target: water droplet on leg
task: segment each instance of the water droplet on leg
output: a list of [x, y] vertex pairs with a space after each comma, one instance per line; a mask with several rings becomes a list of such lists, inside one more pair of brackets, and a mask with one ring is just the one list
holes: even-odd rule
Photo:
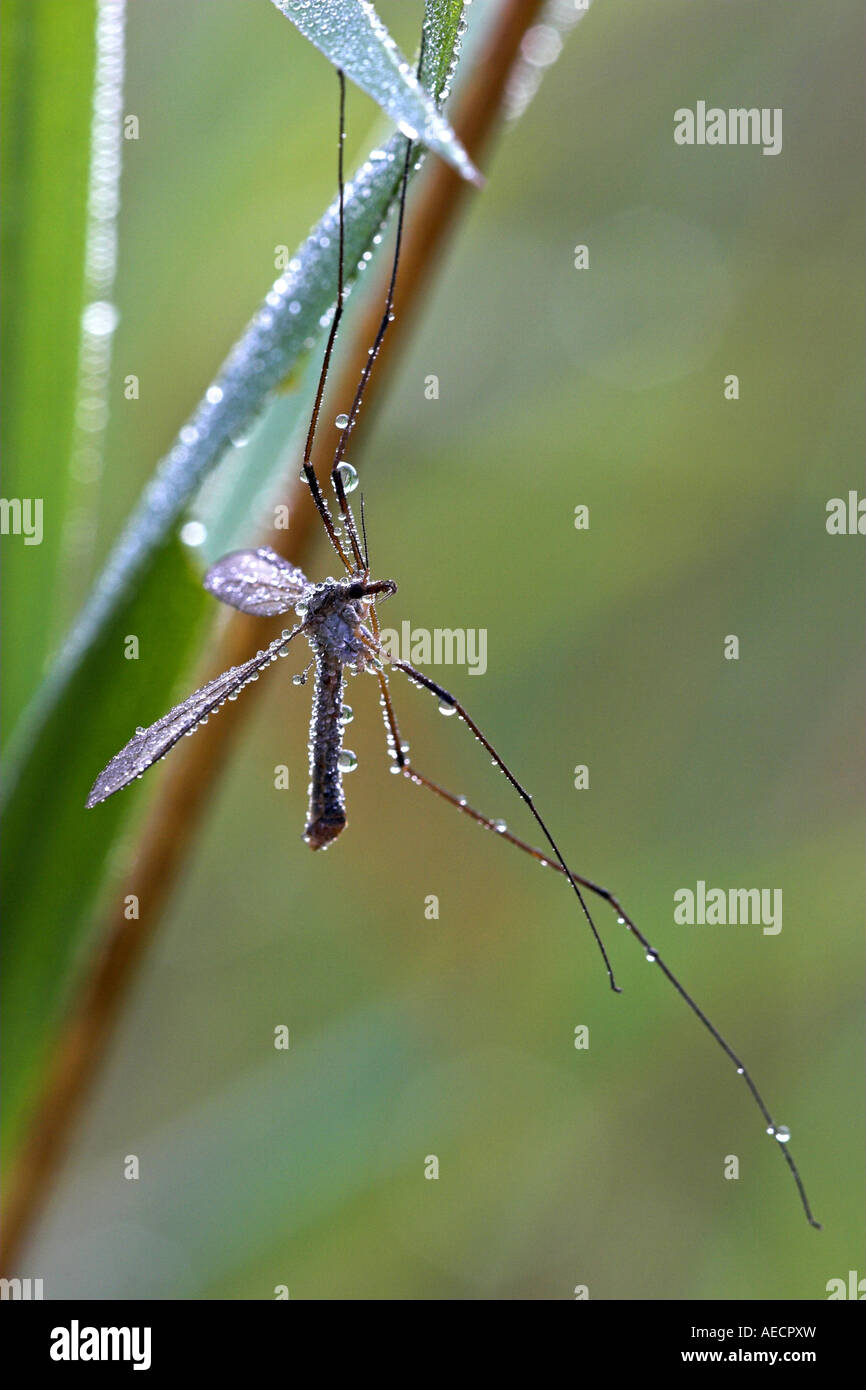
[[345, 493], [353, 492], [358, 487], [358, 474], [354, 467], [346, 461], [342, 461], [338, 466], [337, 471], [340, 475], [342, 479], [343, 487]]

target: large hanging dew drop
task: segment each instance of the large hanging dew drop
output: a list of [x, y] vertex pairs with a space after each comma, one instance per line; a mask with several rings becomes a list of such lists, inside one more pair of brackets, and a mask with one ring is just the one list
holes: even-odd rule
[[339, 413], [335, 419], [335, 424], [338, 429], [345, 429], [349, 423], [349, 419], [348, 415], [344, 413]]
[[775, 1131], [775, 1137], [779, 1143], [787, 1143], [791, 1138], [789, 1127], [780, 1124]]
[[344, 725], [350, 723], [354, 717], [354, 715], [352, 707], [344, 703], [341, 707], [341, 712], [340, 717], [341, 721]]
[[343, 483], [343, 488], [345, 493], [351, 493], [357, 488], [359, 479], [358, 474], [354, 467], [346, 461], [342, 461], [338, 466], [337, 471], [340, 475]]
[[438, 707], [440, 714], [447, 717], [453, 715], [456, 711], [455, 706], [444, 703], [440, 703]]
[[340, 753], [338, 759], [338, 766], [341, 772], [346, 773], [350, 772], [356, 769], [358, 765], [358, 759], [355, 753], [348, 749], [343, 749]]

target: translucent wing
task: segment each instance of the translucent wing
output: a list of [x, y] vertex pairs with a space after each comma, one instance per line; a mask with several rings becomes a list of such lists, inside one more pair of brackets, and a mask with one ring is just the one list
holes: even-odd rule
[[221, 601], [244, 612], [264, 616], [272, 616], [286, 612], [295, 605], [309, 587], [308, 581], [302, 571], [278, 555], [267, 546], [254, 550], [233, 552], [223, 557], [210, 568], [203, 581], [205, 588]]
[[192, 694], [149, 727], [140, 729], [110, 762], [96, 780], [87, 799], [86, 807], [92, 807], [127, 785], [167, 753], [182, 736], [193, 731], [228, 698], [234, 696], [264, 668], [285, 652], [289, 642], [303, 629], [296, 627], [290, 634], [281, 636], [250, 660], [223, 673]]

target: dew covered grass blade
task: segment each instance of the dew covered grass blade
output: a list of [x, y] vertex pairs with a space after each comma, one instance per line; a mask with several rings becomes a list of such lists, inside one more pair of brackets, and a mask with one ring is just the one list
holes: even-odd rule
[[[5, 1070], [4, 1149], [15, 1145], [28, 1092], [57, 1018], [106, 868], [126, 826], [135, 798], [117, 798], [96, 815], [83, 809], [89, 786], [107, 754], [129, 736], [144, 708], [166, 708], [199, 642], [211, 603], [175, 533], [191, 499], [237, 439], [284, 401], [275, 390], [317, 339], [335, 298], [338, 206], [334, 201], [267, 296], [156, 471], [127, 522], [64, 645], [13, 734], [4, 771], [4, 855], [0, 868], [5, 915], [2, 947], [6, 989], [3, 1023]], [[346, 202], [347, 263], [352, 274], [380, 229], [399, 185], [406, 139], [399, 134], [371, 153], [351, 180]], [[454, 61], [462, 5], [455, 0], [427, 0], [424, 74], [438, 96], [444, 89]], [[76, 348], [81, 279], [70, 275], [61, 284], [75, 306], [69, 311]], [[136, 633], [147, 662], [122, 660], [124, 639]], [[78, 159], [82, 180], [87, 176], [87, 144]], [[30, 204], [20, 203], [17, 217], [25, 219]], [[87, 122], [81, 119], [78, 132], [86, 142]], [[30, 1005], [34, 997], [42, 1002], [37, 1016]]]
[[481, 184], [483, 180], [460, 142], [417, 76], [414, 68], [403, 55], [369, 0], [272, 0], [278, 10], [339, 69], [369, 95], [406, 135], [447, 160], [469, 182]]

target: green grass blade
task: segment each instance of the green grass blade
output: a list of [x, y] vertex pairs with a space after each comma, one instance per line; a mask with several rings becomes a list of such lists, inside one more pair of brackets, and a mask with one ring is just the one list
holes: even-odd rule
[[[4, 819], [0, 890], [4, 906], [4, 930], [0, 947], [0, 977], [3, 981], [2, 1052], [4, 1059], [4, 1148], [18, 1126], [23, 1097], [57, 1017], [108, 857], [136, 803], [120, 796], [100, 807], [98, 815], [83, 809], [94, 775], [140, 723], [159, 716], [171, 704], [178, 667], [187, 664], [210, 607], [180, 543], [174, 539], [157, 553], [134, 597], [120, 606], [69, 680], [35, 744]], [[139, 639], [139, 659], [125, 659], [125, 639], [132, 633]]]
[[480, 176], [437, 105], [418, 80], [413, 67], [402, 54], [368, 0], [318, 0], [313, 4], [298, 0], [272, 0], [276, 6], [330, 61], [373, 98], [382, 109], [402, 130], [448, 161], [466, 179], [480, 184]]
[[[83, 803], [95, 775], [139, 723], [158, 717], [179, 693], [178, 680], [189, 665], [212, 602], [201, 588], [176, 537], [176, 527], [193, 495], [236, 438], [286, 403], [274, 390], [308, 352], [332, 303], [336, 281], [337, 207], [334, 202], [275, 285], [160, 466], [125, 527], [60, 656], [32, 702], [17, 739], [11, 776], [7, 777], [0, 886], [6, 915], [2, 948], [5, 1109], [4, 1149], [15, 1143], [27, 1095], [69, 987], [109, 859], [137, 799], [119, 798], [92, 812]], [[397, 135], [384, 148], [373, 152], [352, 180], [346, 204], [347, 263], [354, 268], [372, 244], [398, 188], [405, 140]], [[455, 43], [457, 5], [428, 4], [439, 19], [443, 42]], [[453, 57], [428, 44], [430, 73], [447, 73]], [[123, 646], [129, 633], [138, 636], [139, 659], [126, 660]], [[54, 457], [68, 449], [68, 431], [45, 444]], [[86, 183], [86, 150], [80, 161], [80, 178]], [[82, 70], [92, 71], [92, 50]]]
[[5, 499], [44, 499], [42, 543], [25, 545], [23, 535], [4, 535], [2, 546], [2, 591], [17, 598], [4, 607], [5, 652], [16, 654], [2, 666], [2, 699], [5, 729], [11, 729], [39, 679], [50, 638], [44, 618], [44, 597], [57, 584], [67, 477], [65, 466], [72, 437], [83, 282], [94, 43], [94, 5], [86, 1], [68, 6], [60, 0], [11, 0], [3, 6], [2, 87], [4, 130], [1, 171], [3, 284], [2, 355], [4, 370], [4, 406], [0, 422]]

